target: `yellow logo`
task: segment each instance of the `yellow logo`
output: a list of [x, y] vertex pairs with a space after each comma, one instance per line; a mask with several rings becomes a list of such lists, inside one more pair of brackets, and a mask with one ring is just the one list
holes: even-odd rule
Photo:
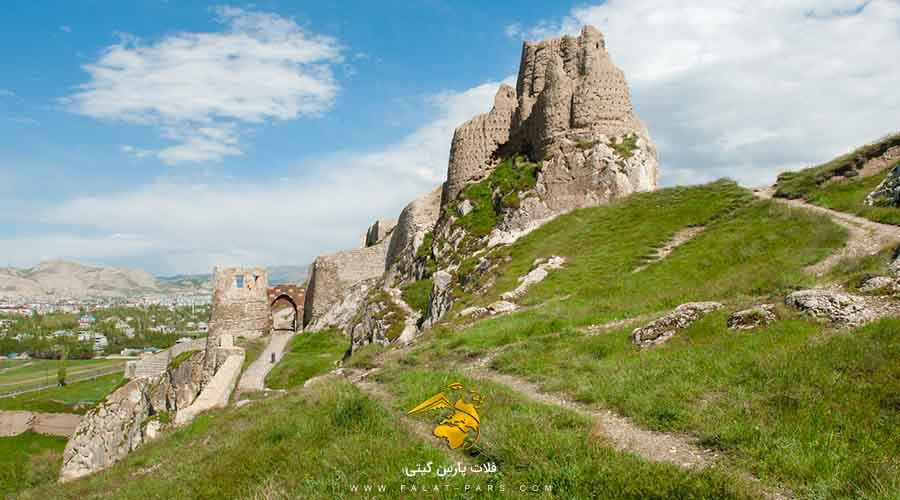
[[[446, 440], [449, 449], [456, 449], [462, 446], [467, 449], [472, 447], [480, 437], [480, 417], [477, 409], [483, 405], [483, 396], [476, 390], [469, 390], [471, 402], [466, 402], [461, 395], [452, 406], [444, 392], [440, 392], [408, 411], [407, 416], [432, 410], [449, 410], [453, 413], [446, 412], [443, 417], [433, 431], [434, 436]], [[452, 383], [446, 387], [448, 391], [465, 391], [462, 383]]]

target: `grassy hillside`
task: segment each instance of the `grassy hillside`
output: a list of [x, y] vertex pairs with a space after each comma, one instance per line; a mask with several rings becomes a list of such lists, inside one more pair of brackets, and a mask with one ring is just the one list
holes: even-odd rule
[[298, 334], [292, 338], [281, 361], [266, 375], [265, 386], [272, 389], [290, 389], [300, 387], [309, 379], [332, 370], [349, 346], [349, 340], [339, 333], [329, 330], [315, 333], [308, 332]]
[[59, 465], [62, 459], [62, 452], [66, 443], [65, 438], [43, 436], [29, 432], [15, 437], [0, 437], [0, 497], [5, 498], [14, 493], [23, 489], [44, 484], [51, 484], [55, 482], [58, 475]]
[[[778, 306], [778, 321], [753, 331], [729, 331], [724, 323], [730, 312], [759, 303], [781, 304], [788, 292], [818, 284], [804, 269], [844, 245], [845, 231], [825, 217], [755, 198], [729, 181], [702, 186], [667, 189], [562, 216], [509, 246], [487, 254], [497, 265], [490, 276], [470, 276], [484, 285], [480, 293], [460, 296], [448, 317], [405, 351], [369, 346], [352, 356], [347, 369], [384, 366], [362, 391], [336, 376], [304, 389], [304, 382], [331, 369], [347, 348], [347, 339], [330, 331], [293, 338], [289, 355], [268, 375], [267, 386], [287, 388], [289, 393], [202, 416], [192, 424], [143, 447], [112, 469], [63, 487], [47, 485], [23, 492], [21, 498], [473, 498], [464, 488], [506, 488], [477, 498], [759, 498], [763, 491], [784, 491], [799, 498], [900, 498], [900, 327], [900, 319], [890, 318], [853, 330], [836, 330]], [[539, 404], [472, 371], [472, 363], [487, 358], [485, 369], [529, 381], [598, 410], [612, 409], [643, 428], [684, 436], [718, 455], [715, 467], [691, 470], [621, 451], [584, 415], [556, 405]], [[405, 416], [405, 412], [452, 382], [461, 382], [484, 395], [480, 441], [470, 452], [450, 451], [430, 434], [436, 415]], [[639, 350], [628, 341], [631, 329], [686, 301], [723, 301], [725, 308], [698, 321], [661, 347]], [[566, 265], [529, 289], [516, 313], [476, 322], [456, 315], [463, 306], [488, 304], [515, 287], [536, 258], [565, 256]], [[424, 480], [407, 478], [402, 470], [430, 462], [435, 464], [496, 462], [500, 474]], [[884, 273], [890, 249], [877, 256], [841, 263], [822, 279], [855, 285], [863, 275]], [[650, 261], [656, 250], [688, 226], [704, 230], [660, 261]], [[634, 324], [599, 330], [589, 326], [636, 317]], [[517, 489], [538, 484], [538, 491], [524, 495]], [[440, 490], [410, 491], [410, 485]], [[354, 490], [365, 485], [377, 488], [371, 492]]]
[[892, 168], [900, 162], [889, 165], [883, 170], [872, 175], [860, 175], [857, 169], [865, 160], [880, 155], [888, 148], [900, 145], [900, 133], [864, 147], [825, 163], [799, 171], [783, 173], [778, 177], [775, 196], [792, 199], [803, 199], [811, 203], [836, 210], [861, 216], [877, 222], [900, 225], [900, 209], [887, 207], [872, 207], [865, 205], [864, 200], [881, 182]]

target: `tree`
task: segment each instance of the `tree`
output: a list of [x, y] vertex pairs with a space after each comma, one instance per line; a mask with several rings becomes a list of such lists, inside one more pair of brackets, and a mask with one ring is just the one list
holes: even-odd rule
[[66, 386], [66, 376], [67, 352], [67, 348], [63, 346], [63, 348], [59, 362], [58, 369], [57, 377], [59, 386]]

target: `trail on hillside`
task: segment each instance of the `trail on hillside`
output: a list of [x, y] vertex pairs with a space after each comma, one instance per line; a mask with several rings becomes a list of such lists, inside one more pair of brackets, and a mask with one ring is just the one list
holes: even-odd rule
[[[247, 369], [243, 374], [237, 387], [238, 391], [259, 391], [264, 390], [265, 377], [274, 366], [280, 361], [283, 356], [284, 350], [294, 333], [281, 334], [273, 333], [265, 349], [260, 355]], [[272, 355], [275, 354], [275, 363], [272, 362]]]
[[843, 248], [820, 262], [808, 267], [807, 271], [818, 276], [822, 276], [835, 266], [841, 259], [874, 255], [886, 247], [900, 243], [900, 227], [876, 222], [860, 217], [819, 206], [797, 199], [792, 200], [773, 197], [775, 191], [774, 187], [757, 189], [752, 192], [757, 198], [771, 200], [791, 207], [805, 209], [828, 216], [837, 224], [848, 230], [849, 234], [847, 242]]
[[477, 368], [466, 372], [468, 376], [492, 381], [509, 388], [535, 402], [566, 408], [592, 419], [595, 423], [591, 436], [608, 439], [617, 451], [632, 453], [651, 461], [672, 463], [684, 468], [705, 468], [718, 456], [712, 450], [700, 448], [690, 442], [687, 437], [644, 429], [636, 425], [626, 418], [610, 410], [594, 410], [576, 402], [563, 395], [542, 392], [537, 385], [526, 380], [484, 369]]

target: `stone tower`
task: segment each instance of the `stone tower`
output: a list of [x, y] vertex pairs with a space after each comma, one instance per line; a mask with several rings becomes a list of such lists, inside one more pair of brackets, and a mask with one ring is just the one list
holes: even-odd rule
[[244, 268], [240, 267], [216, 267], [214, 271], [214, 285], [208, 341], [208, 346], [219, 347], [219, 336], [228, 335], [232, 337], [257, 338], [269, 333], [272, 325], [271, 320], [270, 305], [267, 298], [268, 286], [267, 272], [265, 268], [257, 267]]
[[452, 142], [447, 178], [442, 199], [442, 206], [453, 203], [467, 185], [487, 178], [502, 159], [515, 155], [523, 155], [540, 164], [539, 179], [533, 196], [527, 197], [520, 209], [506, 214], [499, 230], [511, 234], [526, 231], [540, 222], [574, 209], [597, 205], [635, 192], [655, 190], [657, 181], [657, 162], [656, 151], [645, 128], [634, 112], [628, 87], [623, 72], [611, 61], [602, 32], [591, 26], [585, 26], [578, 37], [566, 36], [523, 44], [521, 60], [515, 89], [503, 84], [497, 94], [491, 111], [470, 120], [456, 129]]

